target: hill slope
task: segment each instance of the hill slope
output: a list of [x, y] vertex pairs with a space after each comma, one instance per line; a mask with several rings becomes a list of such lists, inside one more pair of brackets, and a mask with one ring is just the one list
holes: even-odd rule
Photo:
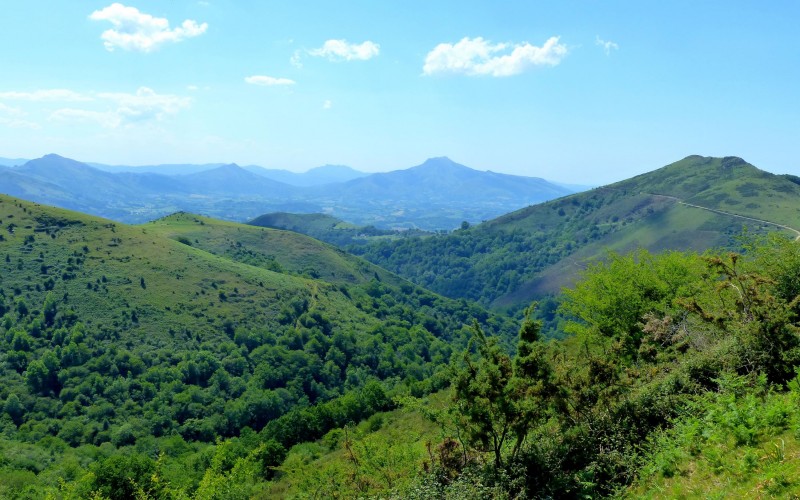
[[[235, 434], [246, 425], [256, 429], [294, 407], [334, 398], [371, 380], [401, 380], [423, 392], [443, 381], [432, 376], [443, 368], [453, 350], [467, 341], [463, 328], [474, 316], [484, 322], [492, 317], [478, 308], [435, 296], [361, 260], [306, 237], [287, 232], [234, 224], [181, 214], [145, 226], [131, 226], [0, 196], [0, 275], [0, 313], [5, 314], [0, 325], [0, 401], [15, 393], [25, 410], [18, 425], [27, 434], [45, 417], [62, 422], [50, 432], [71, 444], [106, 442], [125, 422], [139, 421], [131, 439], [176, 430], [188, 440], [213, 440], [214, 436]], [[186, 392], [205, 404], [187, 409], [173, 399]], [[34, 379], [34, 368], [42, 358], [50, 360], [44, 379]], [[58, 432], [70, 421], [82, 426], [79, 433], [68, 438]], [[92, 408], [109, 404], [104, 424], [92, 414]], [[494, 318], [489, 329], [509, 331], [503, 320]], [[157, 424], [153, 411], [169, 416]], [[140, 400], [145, 381], [150, 395]], [[124, 387], [109, 388], [120, 377]], [[48, 408], [44, 413], [32, 411], [43, 404]], [[138, 403], [120, 407], [129, 397]], [[69, 418], [60, 411], [70, 404]]]
[[757, 230], [781, 229], [776, 224], [800, 229], [800, 186], [787, 177], [764, 172], [738, 158], [711, 158], [691, 156], [653, 172], [607, 186], [522, 209], [469, 229], [457, 231], [451, 235], [378, 242], [366, 247], [352, 247], [353, 251], [417, 283], [448, 296], [470, 298], [495, 307], [515, 307], [526, 304], [535, 297], [554, 292], [572, 281], [588, 260], [603, 257], [608, 250], [625, 251], [640, 247], [655, 251], [668, 249], [700, 251], [734, 244], [732, 237], [740, 233], [744, 226]]

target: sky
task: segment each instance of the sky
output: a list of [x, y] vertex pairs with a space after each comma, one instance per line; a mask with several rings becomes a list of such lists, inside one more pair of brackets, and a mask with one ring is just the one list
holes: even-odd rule
[[126, 0], [122, 2], [74, 0], [32, 0], [4, 3], [0, 23], [0, 157], [35, 158], [52, 152], [82, 161], [122, 165], [177, 163], [233, 163], [303, 171], [325, 164], [342, 164], [370, 173], [411, 167], [440, 155], [476, 169], [539, 177], [560, 182], [601, 185], [655, 169], [689, 155], [738, 156], [767, 171], [800, 175], [797, 147], [800, 143], [800, 31], [800, 1], [627, 1], [573, 0], [553, 1], [391, 0], [320, 2], [253, 0]]

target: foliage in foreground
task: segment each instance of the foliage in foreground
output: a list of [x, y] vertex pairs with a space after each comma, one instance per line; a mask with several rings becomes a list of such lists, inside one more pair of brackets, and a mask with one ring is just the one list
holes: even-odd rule
[[[747, 255], [700, 255], [681, 253], [615, 255], [588, 270], [580, 283], [566, 292], [561, 312], [571, 317], [569, 340], [544, 342], [539, 336], [539, 324], [528, 314], [523, 322], [516, 357], [497, 347], [496, 340], [475, 327], [471, 346], [452, 367], [452, 401], [443, 407], [406, 397], [401, 404], [438, 425], [438, 436], [406, 434], [417, 454], [403, 454], [410, 442], [387, 438], [386, 430], [360, 435], [330, 454], [299, 462], [293, 457], [292, 487], [283, 491], [293, 496], [319, 498], [321, 484], [337, 484], [345, 497], [418, 498], [585, 498], [624, 495], [633, 497], [718, 496], [787, 496], [797, 493], [800, 380], [794, 373], [798, 366], [797, 296], [800, 291], [800, 251], [792, 241], [777, 238], [757, 240], [747, 246]], [[395, 457], [393, 472], [403, 472], [387, 484], [379, 470], [365, 465], [370, 456]], [[359, 455], [374, 445], [382, 452]]]

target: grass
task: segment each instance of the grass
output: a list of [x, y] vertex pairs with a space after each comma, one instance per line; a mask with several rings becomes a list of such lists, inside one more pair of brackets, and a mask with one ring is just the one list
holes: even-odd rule
[[663, 433], [653, 440], [650, 447], [651, 451], [636, 483], [621, 495], [628, 498], [797, 498], [800, 494], [800, 416], [796, 410], [800, 401], [800, 386], [795, 380], [793, 389], [788, 392], [766, 392], [759, 390], [742, 391], [742, 385], [709, 395], [706, 399], [703, 413], [680, 420], [672, 430]]

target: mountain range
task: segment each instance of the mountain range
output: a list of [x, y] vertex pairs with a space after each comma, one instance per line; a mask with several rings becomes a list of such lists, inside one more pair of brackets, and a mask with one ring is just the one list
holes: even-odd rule
[[539, 178], [476, 171], [446, 158], [434, 158], [409, 169], [377, 174], [366, 174], [346, 167], [329, 165], [300, 174], [251, 166], [209, 164], [204, 166], [168, 165], [145, 167], [99, 167], [51, 154], [13, 167], [0, 167], [0, 191], [7, 194], [126, 222], [145, 222], [182, 209], [230, 220], [244, 221], [268, 212], [326, 213], [354, 223], [389, 228], [452, 229], [464, 221], [473, 223], [493, 218], [518, 208], [569, 194], [571, 190]]

